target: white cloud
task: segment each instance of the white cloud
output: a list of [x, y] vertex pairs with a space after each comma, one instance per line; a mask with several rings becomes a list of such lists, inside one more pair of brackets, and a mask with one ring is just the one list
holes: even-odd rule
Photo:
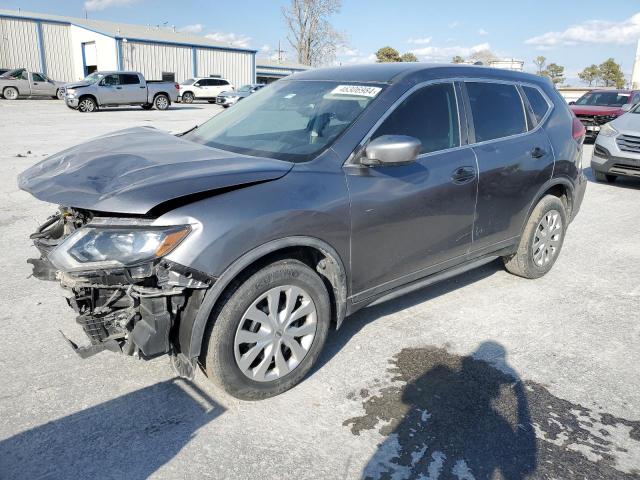
[[266, 54], [270, 52], [271, 51], [271, 47], [269, 44], [265, 44], [261, 46], [259, 50], [260, 50], [261, 53]]
[[84, 8], [88, 11], [104, 10], [104, 9], [112, 7], [118, 7], [129, 6], [135, 3], [140, 0], [88, 0], [84, 2]]
[[425, 37], [421, 38], [411, 38], [407, 40], [407, 43], [411, 44], [422, 45], [431, 43], [432, 37]]
[[448, 24], [448, 26], [449, 28], [454, 29], [452, 28], [457, 28], [461, 26], [461, 22], [457, 21], [454, 21]]
[[484, 29], [483, 30], [482, 28], [477, 31], [478, 35], [483, 36], [488, 35], [489, 32]]
[[336, 65], [351, 65], [376, 63], [376, 57], [373, 53], [368, 55], [364, 54], [360, 54], [353, 56], [348, 56], [345, 58], [339, 58], [333, 63]]
[[430, 46], [416, 49], [411, 51], [422, 61], [441, 62], [447, 62], [451, 61], [451, 58], [458, 55], [463, 57], [467, 57], [475, 53], [486, 50], [490, 50], [490, 44], [486, 42], [468, 47], [464, 46], [444, 46], [446, 47]]
[[354, 57], [361, 56], [361, 52], [357, 49], [346, 46], [342, 46], [337, 49], [336, 55], [339, 57], [342, 56], [350, 57]]
[[230, 33], [220, 32], [210, 33], [206, 35], [208, 39], [240, 48], [248, 48], [250, 44], [251, 37], [241, 34]]
[[597, 20], [592, 20], [588, 21], [568, 27], [566, 30], [558, 32], [549, 32], [528, 39], [524, 42], [529, 45], [533, 45], [543, 49], [558, 46], [574, 46], [580, 44], [631, 44], [636, 42], [640, 37], [640, 12], [621, 22], [616, 22]]
[[204, 27], [202, 24], [198, 23], [198, 24], [187, 25], [183, 27], [179, 28], [179, 31], [183, 33], [189, 33], [196, 34], [201, 33]]

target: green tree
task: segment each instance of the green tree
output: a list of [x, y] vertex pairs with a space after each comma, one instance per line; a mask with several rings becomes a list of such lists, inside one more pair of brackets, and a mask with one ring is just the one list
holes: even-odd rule
[[404, 62], [418, 62], [418, 59], [415, 54], [414, 54], [410, 52], [406, 52], [408, 53], [404, 53], [401, 57], [401, 61]]
[[625, 79], [621, 67], [613, 58], [609, 58], [604, 62], [599, 65], [599, 67], [601, 78], [605, 86], [614, 86], [617, 88], [623, 88], [625, 84]]
[[564, 67], [556, 64], [557, 63], [550, 63], [547, 67], [542, 73], [544, 75], [549, 77], [555, 86], [560, 84], [565, 81], [564, 72]]
[[598, 81], [601, 77], [601, 73], [598, 65], [593, 64], [590, 66], [585, 68], [582, 72], [578, 73], [578, 77], [584, 82], [588, 84], [589, 87], [591, 87], [593, 83]]
[[387, 46], [381, 48], [375, 53], [378, 63], [397, 62], [401, 62], [402, 60], [398, 51], [391, 47]]
[[459, 55], [457, 55], [453, 57], [451, 63], [458, 64], [464, 63], [465, 59], [461, 56]]
[[536, 66], [537, 70], [537, 75], [542, 76], [544, 76], [544, 72], [546, 63], [546, 57], [542, 56], [537, 56], [533, 61], [533, 62]]

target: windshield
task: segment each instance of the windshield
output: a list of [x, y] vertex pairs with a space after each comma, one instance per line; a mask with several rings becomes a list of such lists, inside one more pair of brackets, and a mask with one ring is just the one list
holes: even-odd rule
[[310, 160], [332, 144], [335, 140], [362, 112], [381, 91], [382, 86], [365, 84], [349, 85], [326, 81], [279, 81], [268, 87], [261, 89], [232, 108], [217, 115], [195, 130], [187, 134], [182, 138], [206, 145], [243, 154], [267, 157], [298, 162]]
[[188, 79], [182, 82], [183, 85], [191, 85], [193, 84], [195, 80], [193, 78], [189, 78], [191, 79]]
[[621, 106], [625, 104], [629, 101], [630, 93], [621, 93], [612, 91], [610, 92], [593, 92], [587, 93], [578, 99], [575, 103], [576, 105], [599, 106]]
[[84, 81], [92, 84], [95, 83], [104, 77], [104, 74], [103, 74], [99, 72], [94, 72], [89, 75], [85, 77]]
[[252, 85], [243, 85], [245, 86], [241, 86], [238, 90], [240, 92], [246, 92], [251, 90], [252, 89]]

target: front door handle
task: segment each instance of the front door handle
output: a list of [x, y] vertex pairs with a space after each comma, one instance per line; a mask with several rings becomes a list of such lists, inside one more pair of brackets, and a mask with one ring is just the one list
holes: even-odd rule
[[545, 150], [539, 147], [536, 147], [531, 150], [530, 154], [532, 158], [539, 158], [544, 157], [547, 153]]
[[141, 86], [138, 88], [142, 89], [147, 88], [145, 86]]
[[475, 179], [476, 175], [476, 171], [474, 167], [470, 166], [463, 166], [455, 169], [452, 173], [451, 178], [454, 184], [464, 184], [469, 182]]
[[122, 89], [122, 87], [116, 87], [116, 89]]

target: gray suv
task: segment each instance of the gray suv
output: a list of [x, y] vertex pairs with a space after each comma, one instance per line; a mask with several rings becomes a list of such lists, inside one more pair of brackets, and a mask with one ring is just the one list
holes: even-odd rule
[[134, 128], [107, 135], [49, 157], [20, 175], [19, 186], [39, 199], [61, 206], [32, 236], [41, 257], [29, 260], [37, 277], [57, 281], [70, 292], [68, 300], [91, 343], [85, 347], [69, 343], [82, 358], [106, 350], [148, 358], [168, 353], [178, 374], [191, 378], [198, 363], [209, 378], [237, 398], [260, 399], [281, 393], [301, 381], [319, 357], [332, 324], [337, 329], [351, 313], [502, 257], [508, 271], [529, 279], [545, 275], [559, 256], [568, 226], [580, 208], [586, 183], [580, 164], [585, 130], [547, 79], [527, 74], [469, 66], [405, 63], [312, 70], [272, 84], [193, 130], [175, 136], [150, 128]]

